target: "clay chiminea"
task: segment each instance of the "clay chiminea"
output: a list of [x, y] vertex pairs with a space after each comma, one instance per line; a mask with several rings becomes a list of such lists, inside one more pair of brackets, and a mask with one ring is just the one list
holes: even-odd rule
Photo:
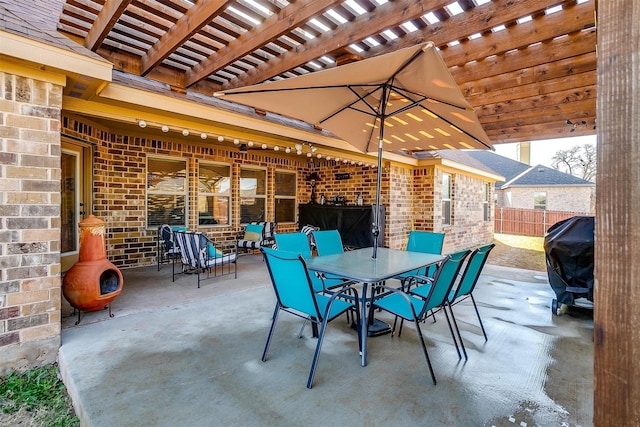
[[64, 274], [62, 289], [64, 296], [69, 302], [71, 306], [79, 310], [76, 325], [80, 323], [80, 311], [96, 311], [109, 307], [109, 316], [113, 317], [111, 310], [111, 303], [121, 292], [123, 284], [123, 278], [119, 269], [106, 259], [105, 222], [91, 215], [79, 223], [80, 248], [79, 253], [79, 260]]

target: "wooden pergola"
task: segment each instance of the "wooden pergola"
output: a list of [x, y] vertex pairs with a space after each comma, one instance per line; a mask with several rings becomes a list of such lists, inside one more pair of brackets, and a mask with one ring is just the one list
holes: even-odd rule
[[[392, 51], [429, 40], [435, 43], [466, 97], [476, 109], [485, 130], [494, 143], [514, 142], [595, 134], [596, 106], [596, 56], [595, 1], [526, 0], [389, 1], [379, 0], [239, 0], [217, 1], [155, 0], [68, 0], [59, 21], [58, 29], [110, 61], [117, 70], [165, 83], [176, 92], [192, 91], [207, 95], [216, 91], [303, 74]], [[66, 94], [78, 97], [89, 96], [92, 88], [80, 81], [67, 86]]]

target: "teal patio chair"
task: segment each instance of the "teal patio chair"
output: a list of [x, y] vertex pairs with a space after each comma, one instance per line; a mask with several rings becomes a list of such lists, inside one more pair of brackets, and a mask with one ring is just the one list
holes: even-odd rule
[[320, 256], [325, 255], [329, 255], [344, 252], [344, 248], [340, 234], [337, 230], [325, 230], [321, 231], [313, 231], [312, 234], [314, 238], [318, 255]]
[[[442, 254], [445, 235], [444, 233], [440, 233], [424, 231], [418, 231], [412, 230], [408, 236], [407, 245], [405, 250], [424, 253], [437, 254]], [[404, 287], [408, 279], [414, 276], [420, 276], [433, 277], [435, 272], [436, 266], [432, 266], [428, 268], [423, 268], [406, 273], [397, 277], [401, 282]]]
[[466, 357], [466, 352], [453, 310], [453, 306], [469, 298], [471, 300], [483, 334], [486, 342], [488, 340], [486, 332], [477, 307], [473, 294], [474, 290], [482, 271], [490, 252], [495, 247], [494, 243], [475, 249], [468, 258], [466, 266], [460, 280], [457, 288], [449, 292], [448, 299], [448, 303], [454, 324], [456, 328], [459, 339]]
[[[421, 345], [434, 386], [436, 383], [436, 379], [419, 323], [429, 316], [434, 314], [432, 310], [444, 307], [448, 302], [447, 298], [455, 282], [464, 260], [470, 251], [467, 251], [447, 256], [436, 271], [434, 279], [423, 277], [419, 278], [423, 283], [408, 291], [383, 285], [378, 286], [384, 290], [383, 294], [374, 300], [372, 309], [380, 309], [388, 312], [396, 317], [393, 327], [394, 332], [398, 316], [401, 320], [398, 333], [400, 337], [403, 321], [405, 320], [414, 322]], [[447, 312], [443, 310], [445, 314], [453, 341], [459, 358], [461, 358], [460, 350], [450, 321]], [[415, 283], [417, 279], [409, 279]]]
[[[305, 259], [311, 258], [312, 254], [307, 234], [303, 232], [294, 232], [292, 233], [279, 233], [275, 234], [276, 249], [279, 250], [301, 255]], [[340, 278], [334, 277], [329, 278], [312, 273], [311, 275], [313, 287], [316, 292], [325, 292], [337, 286], [343, 286], [346, 282]]]
[[[320, 329], [307, 383], [307, 388], [312, 388], [313, 381], [326, 328], [328, 322], [349, 311], [354, 311], [359, 322], [359, 298], [356, 289], [348, 288], [352, 292], [351, 301], [343, 299], [342, 290], [329, 296], [316, 292], [313, 287], [310, 274], [303, 257], [298, 254], [266, 248], [261, 248], [271, 279], [277, 300], [272, 318], [272, 322], [261, 360], [266, 361], [272, 338], [275, 330], [279, 312], [284, 311], [319, 325]], [[360, 351], [361, 340], [358, 336], [358, 347]]]

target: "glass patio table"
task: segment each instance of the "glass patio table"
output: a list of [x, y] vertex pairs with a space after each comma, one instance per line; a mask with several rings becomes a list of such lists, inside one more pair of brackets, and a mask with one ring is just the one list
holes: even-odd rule
[[329, 274], [362, 283], [361, 332], [361, 344], [362, 349], [361, 360], [362, 366], [366, 366], [366, 347], [369, 325], [367, 313], [367, 306], [371, 298], [367, 298], [368, 287], [416, 269], [438, 263], [444, 259], [443, 255], [431, 254], [378, 247], [376, 259], [372, 258], [372, 248], [363, 248], [361, 249], [335, 254], [314, 257], [305, 261], [309, 270], [320, 273]]

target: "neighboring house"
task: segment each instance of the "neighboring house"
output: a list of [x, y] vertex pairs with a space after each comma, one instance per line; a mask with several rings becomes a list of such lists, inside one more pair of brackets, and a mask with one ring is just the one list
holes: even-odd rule
[[496, 202], [496, 207], [509, 207], [529, 209], [542, 209], [554, 211], [564, 211], [586, 213], [591, 214], [595, 213], [595, 183], [582, 179], [542, 165], [531, 166], [499, 155], [489, 151], [477, 150], [470, 150], [465, 152], [471, 157], [497, 173], [505, 177], [505, 182], [496, 182], [495, 188]]

